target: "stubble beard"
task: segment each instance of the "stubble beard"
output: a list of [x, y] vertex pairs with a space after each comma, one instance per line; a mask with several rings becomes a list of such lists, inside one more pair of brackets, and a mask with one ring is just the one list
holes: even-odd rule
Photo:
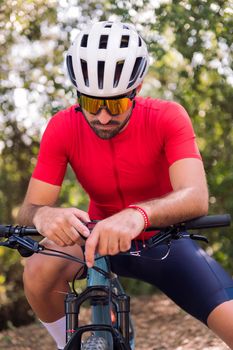
[[[128, 123], [132, 113], [132, 110], [130, 110], [128, 115], [124, 121], [120, 123], [119, 121], [115, 120], [110, 120], [109, 123], [105, 124], [101, 124], [98, 120], [93, 121], [89, 121], [86, 117], [84, 113], [83, 114], [87, 122], [96, 135], [102, 139], [107, 140], [112, 138], [121, 132], [122, 130], [127, 124]], [[112, 125], [114, 127], [111, 129], [104, 129], [104, 128], [105, 125], [110, 126], [108, 125]], [[99, 126], [103, 127], [103, 129], [97, 127]]]
[[[104, 140], [110, 139], [118, 134], [122, 128], [122, 125], [120, 124], [116, 125], [111, 129], [101, 129], [96, 126], [96, 124], [89, 123], [90, 126], [97, 136], [101, 138], [102, 139], [106, 139]], [[111, 123], [107, 124], [110, 125], [111, 125]], [[97, 124], [100, 125], [102, 124]]]

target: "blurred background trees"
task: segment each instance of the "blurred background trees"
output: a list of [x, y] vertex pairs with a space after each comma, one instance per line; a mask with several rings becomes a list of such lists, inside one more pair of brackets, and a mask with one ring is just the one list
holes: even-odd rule
[[[233, 29], [233, 5], [231, 0], [185, 0], [181, 1], [173, 0], [121, 0], [117, 1], [105, 0], [96, 1], [88, 0], [46, 0], [6, 0], [1, 3], [0, 26], [1, 59], [0, 154], [0, 224], [14, 223], [18, 208], [23, 199], [31, 173], [36, 161], [40, 137], [48, 118], [58, 110], [75, 103], [75, 93], [65, 74], [64, 57], [70, 41], [87, 22], [101, 20], [120, 20], [133, 23], [146, 41], [151, 55], [151, 65], [141, 94], [178, 101], [186, 108], [192, 119], [205, 165], [210, 191], [210, 213], [233, 213], [233, 103], [232, 45]], [[23, 263], [16, 252], [9, 252], [0, 247], [0, 311], [2, 322], [1, 327], [7, 326], [2, 314], [10, 312], [12, 301], [22, 306], [22, 295], [21, 274]], [[233, 248], [232, 229], [214, 231], [209, 234], [211, 244], [208, 249], [231, 273], [233, 266], [232, 254]], [[65, 206], [71, 205], [86, 208], [88, 200], [83, 191], [77, 184], [70, 168], [68, 168], [62, 191], [61, 204]], [[12, 320], [15, 325], [23, 321], [21, 314], [20, 320]], [[27, 320], [30, 311], [24, 313]], [[14, 317], [7, 315], [5, 319]]]

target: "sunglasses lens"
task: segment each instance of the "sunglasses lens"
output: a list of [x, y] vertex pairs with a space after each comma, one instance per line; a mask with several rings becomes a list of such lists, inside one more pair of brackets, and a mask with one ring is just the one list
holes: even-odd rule
[[131, 107], [133, 103], [131, 99], [126, 97], [117, 99], [97, 99], [82, 95], [78, 96], [78, 101], [81, 107], [91, 114], [97, 114], [100, 108], [102, 107], [106, 107], [108, 111], [112, 116], [121, 114], [125, 112]]
[[78, 98], [78, 101], [81, 107], [87, 111], [92, 114], [96, 114], [99, 109], [103, 103], [104, 102], [103, 100], [91, 98], [87, 96], [80, 95]]
[[124, 98], [113, 100], [105, 100], [106, 105], [108, 109], [112, 115], [118, 115], [123, 113], [127, 111], [132, 105], [132, 100], [130, 100], [130, 99], [126, 97]]

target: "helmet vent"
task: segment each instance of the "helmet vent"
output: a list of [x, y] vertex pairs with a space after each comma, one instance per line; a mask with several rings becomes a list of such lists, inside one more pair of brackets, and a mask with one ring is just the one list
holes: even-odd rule
[[129, 31], [129, 27], [127, 25], [123, 25], [123, 29], [128, 29]]
[[144, 65], [142, 69], [142, 71], [140, 75], [140, 77], [141, 79], [145, 71], [147, 65], [147, 61], [148, 60], [144, 59]]
[[106, 49], [107, 47], [108, 39], [108, 35], [101, 35], [100, 38], [99, 45], [99, 49]]
[[137, 57], [137, 58], [134, 65], [133, 70], [131, 74], [130, 81], [127, 87], [128, 88], [132, 86], [136, 81], [138, 77], [141, 72], [142, 68], [144, 65], [145, 58], [139, 57]]
[[104, 61], [98, 61], [98, 85], [99, 89], [103, 89], [104, 72], [105, 63]]
[[88, 76], [87, 63], [85, 60], [81, 59], [80, 61], [83, 75], [83, 77], [85, 85], [89, 87], [89, 80]]
[[141, 36], [138, 36], [139, 42], [138, 41], [138, 46], [141, 47], [142, 45], [142, 41], [140, 37]]
[[88, 37], [88, 35], [86, 34], [84, 34], [81, 40], [81, 47], [87, 47]]
[[128, 47], [129, 41], [129, 35], [122, 35], [121, 39], [120, 48]]
[[77, 87], [77, 83], [76, 83], [74, 71], [73, 69], [72, 56], [68, 55], [67, 55], [66, 59], [68, 71], [70, 78], [73, 84]]
[[112, 22], [107, 23], [104, 27], [107, 28], [111, 28], [112, 26]]
[[122, 61], [118, 61], [116, 65], [114, 77], [114, 81], [113, 84], [114, 88], [117, 87], [121, 76], [121, 73], [125, 62], [124, 60]]

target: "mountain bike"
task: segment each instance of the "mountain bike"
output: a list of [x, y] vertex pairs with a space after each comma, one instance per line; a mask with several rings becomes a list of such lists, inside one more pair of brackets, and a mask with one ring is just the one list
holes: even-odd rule
[[[65, 300], [66, 330], [66, 337], [67, 343], [64, 350], [135, 350], [135, 339], [133, 323], [130, 316], [130, 298], [124, 291], [119, 280], [117, 275], [112, 272], [108, 257], [96, 255], [95, 260], [95, 265], [87, 270], [87, 285], [84, 291], [77, 293], [75, 286], [75, 281], [81, 269], [74, 276], [71, 287], [72, 291], [67, 294]], [[119, 254], [128, 254], [138, 256], [142, 256], [144, 251], [153, 247], [163, 244], [167, 247], [161, 259], [165, 259], [169, 255], [171, 246], [173, 240], [189, 238], [201, 241], [208, 243], [208, 239], [202, 235], [188, 232], [188, 230], [193, 230], [230, 226], [231, 218], [229, 214], [219, 215], [205, 216], [192, 220], [169, 226], [165, 228], [153, 227], [148, 228], [147, 231], [154, 231], [153, 236], [145, 241], [141, 250], [131, 250], [125, 253]], [[17, 249], [23, 257], [28, 257], [35, 253], [40, 254], [49, 255], [78, 262], [85, 265], [85, 262], [76, 257], [60, 251], [46, 248], [36, 240], [29, 237], [39, 235], [38, 231], [32, 227], [5, 225], [0, 225], [0, 246]], [[81, 326], [79, 323], [79, 314], [81, 306], [88, 301], [91, 306], [91, 320], [90, 324]], [[96, 223], [95, 221], [86, 224], [91, 231]]]

